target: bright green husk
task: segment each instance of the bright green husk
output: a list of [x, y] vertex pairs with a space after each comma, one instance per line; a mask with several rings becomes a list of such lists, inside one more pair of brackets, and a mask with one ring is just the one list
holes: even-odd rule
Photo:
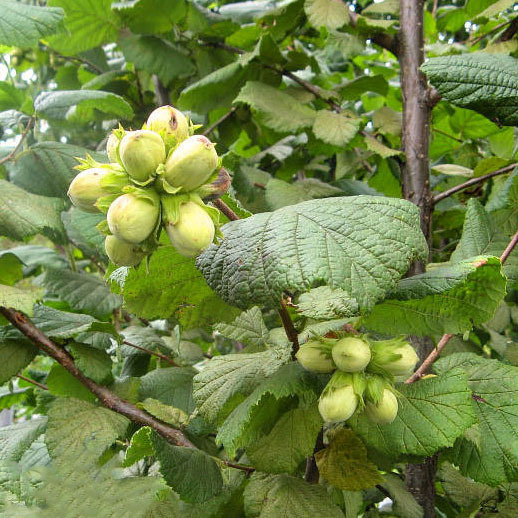
[[317, 340], [309, 340], [308, 342], [301, 346], [296, 354], [296, 357], [299, 362], [306, 370], [319, 373], [332, 373], [336, 368], [331, 356], [331, 351], [332, 345], [321, 342]]
[[167, 233], [173, 245], [180, 254], [187, 257], [195, 257], [205, 249], [213, 242], [215, 234], [215, 226], [211, 218], [204, 208], [191, 200], [181, 204], [178, 213], [176, 220], [168, 216], [166, 208], [164, 211], [164, 225]]
[[330, 423], [345, 421], [353, 415], [358, 406], [359, 398], [354, 389], [352, 375], [341, 371], [336, 371], [331, 378], [320, 397], [318, 407], [320, 413], [325, 422]]
[[101, 182], [103, 178], [111, 172], [109, 168], [95, 167], [80, 172], [72, 181], [68, 190], [68, 195], [74, 205], [81, 210], [94, 213], [100, 211], [95, 205], [98, 198], [109, 195], [110, 191], [104, 188]]
[[157, 223], [159, 215], [159, 202], [158, 195], [151, 190], [147, 190], [143, 196], [138, 193], [129, 193], [118, 197], [110, 206], [107, 215], [107, 221], [110, 232], [119, 239], [128, 243], [137, 244], [145, 240], [153, 231]]
[[395, 420], [398, 410], [398, 404], [397, 399], [393, 392], [389, 389], [385, 388], [380, 401], [376, 404], [367, 400], [365, 407], [365, 414], [370, 420], [378, 424], [390, 424]]
[[137, 183], [142, 184], [148, 183], [153, 177], [158, 166], [164, 162], [166, 157], [165, 146], [163, 141], [159, 134], [148, 130], [138, 130], [126, 133], [122, 139], [119, 146], [119, 154], [121, 162], [129, 176]]
[[119, 144], [120, 142], [118, 137], [112, 132], [109, 136], [107, 140], [106, 147], [107, 154], [110, 162], [115, 163], [119, 163], [118, 152]]
[[395, 338], [390, 340], [372, 342], [372, 363], [374, 368], [383, 370], [395, 376], [401, 376], [412, 372], [415, 366], [418, 361], [418, 357], [413, 347], [403, 338]]
[[208, 139], [201, 135], [195, 135], [188, 138], [179, 145], [172, 153], [166, 161], [163, 174], [164, 178], [169, 185], [174, 188], [178, 188], [182, 192], [188, 192], [196, 189], [208, 181], [218, 164], [218, 157], [213, 143]]
[[168, 140], [170, 137], [174, 137], [176, 143], [180, 143], [189, 137], [189, 122], [183, 114], [182, 112], [169, 105], [165, 105], [154, 110], [149, 116], [146, 123], [147, 129], [157, 132]]
[[369, 345], [367, 342], [359, 338], [353, 337], [346, 337], [341, 339], [333, 346], [332, 353], [333, 360], [338, 368], [345, 372], [358, 372], [364, 370], [371, 358], [371, 353]]
[[140, 263], [145, 256], [145, 253], [141, 251], [139, 247], [133, 244], [130, 244], [122, 241], [113, 235], [111, 235], [106, 237], [105, 242], [105, 250], [110, 260], [115, 264], [121, 266], [134, 266]]

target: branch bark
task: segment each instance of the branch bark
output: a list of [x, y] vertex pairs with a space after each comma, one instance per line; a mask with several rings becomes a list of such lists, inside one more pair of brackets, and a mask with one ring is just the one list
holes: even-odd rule
[[60, 364], [73, 376], [97, 397], [102, 405], [128, 418], [135, 423], [150, 427], [172, 444], [185, 447], [195, 447], [182, 432], [161, 421], [118, 396], [106, 387], [98, 384], [83, 374], [76, 365], [73, 358], [67, 351], [56, 344], [51, 340], [40, 330], [22, 313], [13, 309], [0, 306], [0, 312], [12, 325], [18, 329], [38, 347]]

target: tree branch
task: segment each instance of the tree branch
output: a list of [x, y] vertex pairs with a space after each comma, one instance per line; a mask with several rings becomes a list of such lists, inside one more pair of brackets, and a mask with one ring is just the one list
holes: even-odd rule
[[[398, 57], [399, 51], [398, 39], [386, 33], [380, 32], [376, 32], [371, 35], [366, 37], [372, 41], [372, 42], [394, 54], [394, 56]], [[358, 21], [358, 17], [359, 15], [355, 12], [349, 11], [350, 23], [351, 27], [356, 28]]]
[[124, 340], [123, 342], [124, 344], [134, 348], [142, 351], [147, 354], [157, 357], [162, 360], [165, 361], [175, 367], [179, 367], [179, 366], [174, 360], [159, 352], [157, 352], [132, 343], [128, 341]]
[[505, 167], [481, 176], [479, 177], [473, 178], [463, 183], [438, 194], [433, 197], [433, 203], [434, 205], [444, 199], [473, 185], [475, 185], [495, 176], [507, 173], [517, 167], [518, 163], [514, 163]]
[[281, 298], [281, 307], [278, 311], [280, 317], [288, 339], [292, 344], [292, 359], [295, 360], [296, 358], [296, 353], [298, 352], [299, 348], [298, 334], [294, 326], [288, 311], [285, 301]]
[[230, 110], [221, 117], [211, 125], [204, 131], [203, 131], [202, 135], [206, 136], [210, 134], [214, 129], [226, 120], [235, 112], [237, 108], [234, 105]]
[[21, 147], [31, 128], [35, 120], [33, 115], [29, 120], [25, 128], [22, 133], [19, 141], [13, 150], [6, 156], [0, 159], [0, 166], [7, 162], [13, 159]]
[[217, 208], [231, 221], [235, 221], [240, 219], [238, 215], [224, 202], [220, 199], [216, 199], [211, 201], [212, 204]]
[[20, 374], [17, 374], [17, 377], [22, 380], [34, 385], [39, 388], [43, 390], [49, 390], [47, 386], [36, 381], [30, 378], [28, 378]]
[[98, 384], [86, 376], [79, 370], [70, 354], [52, 341], [41, 331], [22, 313], [13, 309], [0, 306], [0, 312], [9, 322], [26, 336], [39, 348], [46, 353], [62, 366], [98, 398], [101, 404], [107, 408], [127, 417], [135, 423], [150, 427], [172, 444], [185, 447], [195, 447], [182, 432], [161, 421], [139, 408], [118, 396], [106, 387]]

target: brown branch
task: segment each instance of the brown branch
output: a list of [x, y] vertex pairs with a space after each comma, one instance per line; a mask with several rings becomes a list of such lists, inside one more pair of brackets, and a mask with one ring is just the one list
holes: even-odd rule
[[21, 147], [31, 128], [35, 120], [33, 115], [29, 120], [25, 128], [22, 133], [19, 141], [13, 150], [6, 156], [0, 160], [0, 166], [7, 162], [13, 159], [16, 154]]
[[31, 340], [34, 344], [60, 364], [73, 376], [97, 397], [102, 405], [128, 418], [135, 423], [150, 427], [172, 444], [185, 447], [195, 447], [182, 432], [161, 421], [139, 408], [118, 396], [106, 387], [98, 384], [83, 374], [76, 365], [71, 355], [52, 341], [41, 331], [22, 313], [13, 309], [0, 306], [0, 313], [15, 327]]
[[514, 163], [505, 167], [481, 176], [479, 177], [473, 178], [463, 183], [458, 185], [438, 194], [433, 197], [433, 203], [434, 205], [444, 199], [473, 185], [475, 185], [495, 176], [507, 173], [517, 167], [518, 163]]
[[507, 41], [513, 38], [513, 37], [518, 31], [518, 16], [514, 18], [513, 18], [511, 22], [507, 28], [501, 35], [498, 39], [498, 41], [503, 42]]
[[37, 387], [43, 390], [49, 390], [47, 386], [36, 381], [30, 378], [28, 378], [20, 374], [16, 374], [18, 378], [36, 386]]
[[[437, 359], [449, 341], [454, 335], [452, 334], [444, 334], [441, 338], [436, 347], [427, 357], [419, 367], [405, 382], [407, 384], [413, 383], [421, 379]], [[513, 236], [506, 248], [503, 252], [500, 257], [501, 264], [503, 265], [516, 247], [518, 243], [518, 230]], [[479, 265], [486, 264], [483, 260]]]
[[292, 359], [295, 360], [296, 358], [296, 353], [298, 352], [299, 348], [298, 334], [294, 326], [286, 306], [286, 302], [281, 298], [281, 307], [278, 311], [280, 317], [288, 339], [292, 344]]
[[306, 482], [313, 484], [317, 484], [319, 481], [319, 476], [320, 476], [317, 463], [316, 464], [315, 454], [320, 450], [324, 449], [323, 434], [324, 430], [325, 429], [321, 428], [317, 437], [313, 452], [311, 456], [307, 458], [304, 478]]
[[206, 136], [210, 134], [213, 130], [226, 120], [236, 111], [237, 107], [233, 106], [230, 110], [221, 117], [211, 125], [204, 131], [203, 131], [202, 135]]
[[128, 341], [124, 340], [123, 342], [124, 344], [134, 348], [142, 351], [147, 354], [157, 357], [176, 367], [180, 367], [179, 366], [174, 360], [159, 352], [154, 351], [143, 347], [132, 343]]
[[255, 471], [255, 468], [250, 466], [246, 466], [241, 464], [231, 462], [226, 460], [218, 459], [216, 460], [219, 460], [224, 465], [232, 468], [241, 470], [246, 472], [248, 476]]
[[238, 215], [224, 202], [220, 199], [215, 199], [217, 200], [212, 200], [212, 204], [222, 212], [229, 220], [234, 221], [238, 220], [240, 219]]
[[[380, 32], [376, 32], [371, 35], [366, 37], [372, 41], [372, 42], [394, 54], [397, 58], [399, 54], [399, 48], [398, 39], [386, 33]], [[350, 18], [350, 23], [351, 27], [356, 28], [358, 21], [358, 14], [354, 12], [349, 12]]]

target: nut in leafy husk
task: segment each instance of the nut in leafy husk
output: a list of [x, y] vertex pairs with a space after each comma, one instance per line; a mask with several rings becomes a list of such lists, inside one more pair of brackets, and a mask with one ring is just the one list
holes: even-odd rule
[[397, 399], [392, 390], [385, 388], [380, 399], [377, 403], [367, 401], [365, 405], [365, 415], [372, 421], [378, 424], [390, 424], [395, 420], [398, 410], [398, 404]]
[[334, 423], [347, 420], [353, 415], [357, 408], [359, 403], [359, 398], [354, 387], [353, 378], [351, 374], [340, 371], [336, 371], [324, 389], [320, 397], [318, 407], [320, 413], [325, 422], [330, 423]]
[[107, 215], [107, 221], [110, 232], [119, 239], [128, 243], [137, 244], [143, 242], [152, 233], [156, 226], [158, 221], [160, 205], [158, 195], [151, 189], [135, 189], [134, 192], [130, 192], [119, 197], [111, 203]]
[[402, 376], [411, 374], [419, 359], [415, 350], [403, 337], [398, 337], [389, 340], [377, 341], [372, 342], [372, 360], [370, 370], [376, 371], [387, 372], [394, 376]]
[[146, 123], [146, 128], [160, 134], [166, 142], [174, 141], [177, 144], [183, 141], [189, 137], [189, 122], [182, 112], [169, 105], [165, 105], [154, 110], [149, 116]]
[[86, 212], [98, 212], [99, 210], [95, 205], [98, 199], [111, 193], [112, 192], [103, 187], [102, 180], [106, 175], [110, 174], [110, 169], [103, 167], [94, 167], [80, 172], [72, 181], [70, 185], [67, 193], [73, 204], [78, 208]]
[[147, 130], [128, 131], [124, 136], [120, 142], [119, 149], [120, 160], [127, 172], [134, 182], [144, 185], [152, 181], [153, 177], [158, 166], [164, 162], [166, 157], [164, 142], [158, 133]]
[[163, 176], [168, 185], [180, 192], [188, 192], [196, 189], [208, 181], [218, 165], [218, 156], [213, 143], [208, 139], [201, 135], [194, 135], [182, 142], [172, 153], [167, 160], [163, 172]]
[[118, 137], [112, 132], [109, 136], [107, 140], [106, 147], [108, 158], [111, 163], [115, 163], [119, 162], [118, 151], [120, 141]]
[[355, 337], [346, 337], [341, 339], [333, 346], [332, 353], [333, 360], [339, 369], [346, 372], [358, 372], [364, 370], [367, 366], [371, 358], [371, 353], [369, 345], [365, 340]]
[[135, 266], [139, 264], [146, 255], [137, 245], [124, 242], [113, 235], [108, 235], [105, 240], [105, 250], [110, 260], [115, 264], [121, 266]]
[[333, 361], [331, 354], [332, 345], [315, 339], [316, 340], [310, 340], [301, 346], [296, 354], [296, 357], [299, 362], [306, 370], [319, 373], [331, 373], [337, 368]]

